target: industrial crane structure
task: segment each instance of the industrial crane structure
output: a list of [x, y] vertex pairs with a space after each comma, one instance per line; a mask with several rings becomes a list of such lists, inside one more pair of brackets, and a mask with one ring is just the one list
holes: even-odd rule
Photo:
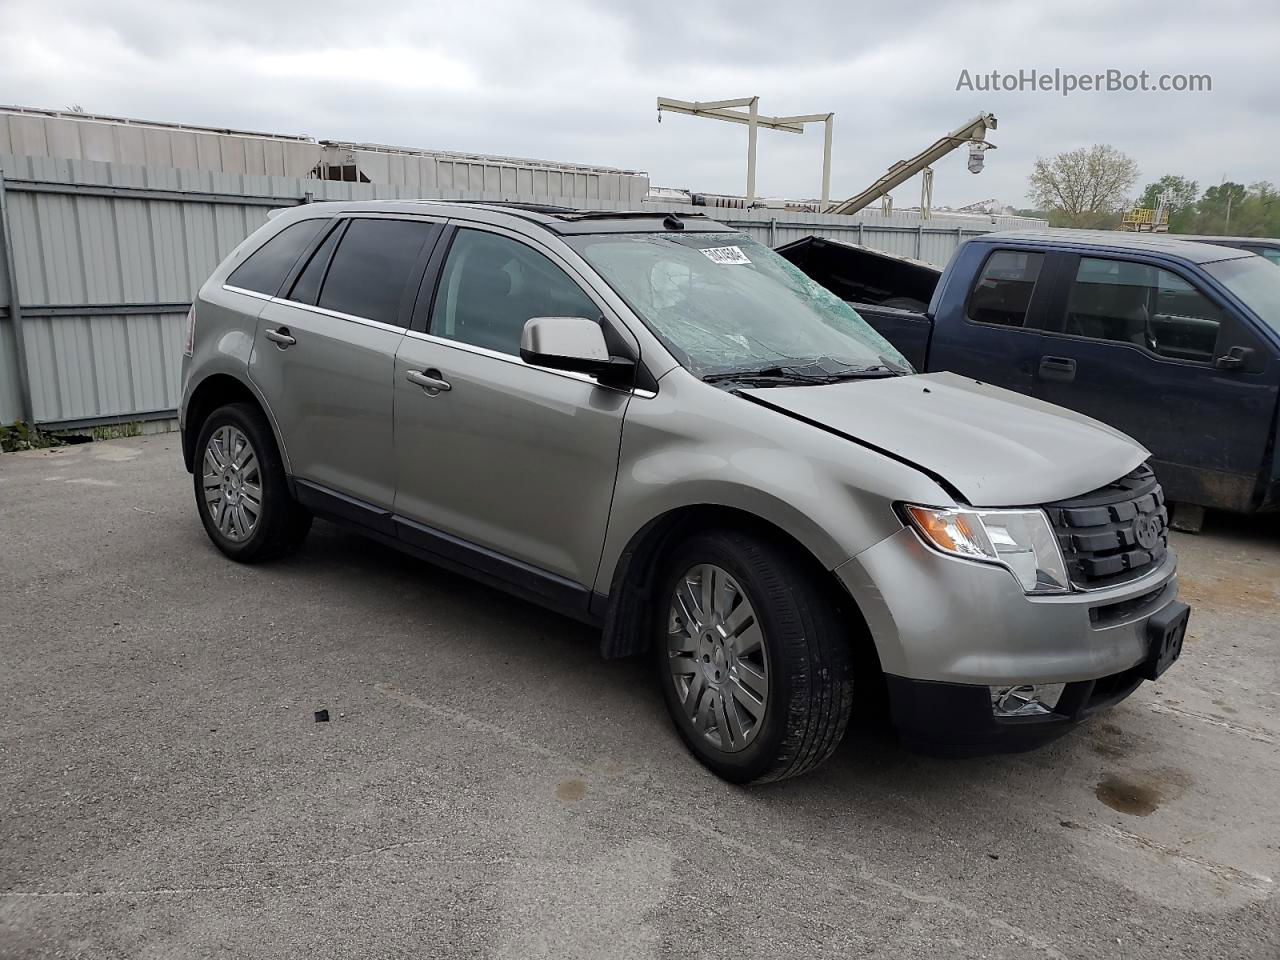
[[891, 191], [918, 173], [923, 174], [921, 210], [927, 218], [932, 198], [932, 164], [967, 143], [970, 147], [968, 166], [970, 172], [977, 173], [983, 169], [985, 150], [994, 148], [994, 144], [986, 143], [986, 132], [997, 128], [997, 118], [991, 114], [983, 112], [913, 157], [893, 164], [885, 174], [866, 189], [854, 196], [826, 208], [824, 212], [836, 214], [854, 214], [880, 198], [888, 196]]
[[751, 207], [757, 199], [755, 179], [757, 129], [762, 128], [802, 135], [806, 123], [824, 123], [821, 206], [824, 213], [853, 214], [883, 197], [888, 211], [891, 191], [918, 173], [922, 175], [921, 213], [928, 218], [932, 202], [932, 164], [965, 144], [969, 145], [968, 169], [976, 174], [983, 169], [985, 151], [996, 146], [986, 141], [986, 132], [997, 128], [997, 118], [984, 111], [910, 159], [898, 161], [880, 178], [864, 191], [836, 204], [830, 204], [831, 152], [834, 114], [829, 112], [792, 116], [768, 116], [758, 113], [759, 97], [750, 97], [705, 102], [687, 101], [657, 97], [658, 120], [664, 111], [742, 124], [748, 127], [746, 206]]
[[[748, 125], [748, 139], [746, 193], [747, 206], [751, 206], [755, 200], [755, 178], [757, 129], [761, 127], [790, 133], [803, 134], [805, 123], [824, 123], [824, 148], [822, 172], [822, 204], [829, 203], [831, 153], [834, 112], [781, 117], [760, 115], [758, 111], [758, 96], [742, 98], [708, 102], [692, 102], [663, 97], [657, 97], [658, 120], [664, 111], [733, 122]], [[735, 107], [747, 107], [746, 112], [731, 109]]]

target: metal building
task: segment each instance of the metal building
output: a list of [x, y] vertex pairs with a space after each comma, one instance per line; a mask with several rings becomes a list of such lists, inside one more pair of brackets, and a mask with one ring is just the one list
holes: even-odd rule
[[68, 160], [85, 160], [153, 167], [252, 175], [311, 178], [412, 188], [429, 197], [444, 192], [560, 197], [566, 202], [595, 201], [641, 204], [649, 190], [649, 175], [639, 171], [588, 165], [351, 142], [168, 123], [74, 112], [0, 106], [0, 154]]

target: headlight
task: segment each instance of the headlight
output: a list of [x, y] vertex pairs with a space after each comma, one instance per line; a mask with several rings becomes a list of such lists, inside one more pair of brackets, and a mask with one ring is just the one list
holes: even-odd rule
[[981, 510], [957, 508], [934, 508], [907, 504], [904, 509], [906, 516], [926, 542], [945, 553], [971, 560], [1000, 564], [1010, 570], [1027, 594], [1066, 593], [1070, 586], [1058, 541], [1043, 510]]

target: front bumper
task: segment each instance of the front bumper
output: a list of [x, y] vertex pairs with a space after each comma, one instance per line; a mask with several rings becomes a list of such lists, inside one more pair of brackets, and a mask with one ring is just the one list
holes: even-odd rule
[[[1148, 673], [1151, 644], [1148, 624], [1157, 614], [1161, 620], [1177, 609], [1176, 561], [1171, 552], [1156, 569], [1131, 583], [1055, 596], [1028, 597], [1006, 569], [946, 556], [925, 546], [912, 530], [904, 529], [839, 567], [836, 572], [857, 603], [869, 627], [887, 679], [893, 720], [907, 744], [929, 752], [978, 753], [1026, 749], [1057, 736], [1085, 717], [1130, 695]], [[991, 709], [990, 686], [1024, 684], [1067, 684], [1053, 715], [997, 719]]]

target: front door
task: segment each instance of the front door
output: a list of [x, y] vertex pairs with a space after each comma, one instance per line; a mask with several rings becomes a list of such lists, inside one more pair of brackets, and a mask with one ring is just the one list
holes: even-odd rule
[[285, 441], [293, 477], [389, 511], [393, 503], [395, 469], [393, 449], [393, 382], [395, 355], [404, 334], [427, 247], [441, 226], [421, 219], [342, 218], [276, 298], [260, 313], [249, 373], [266, 398]]
[[977, 276], [966, 296], [942, 296], [940, 314], [935, 319], [928, 357], [929, 371], [949, 371], [1029, 395], [1034, 387], [1033, 369], [1040, 351], [1040, 326], [1047, 300], [1046, 255], [1041, 251], [1013, 248], [992, 248], [974, 243], [961, 248], [951, 272], [956, 276]]
[[[1174, 266], [1121, 258], [1067, 255], [1062, 258], [1062, 287], [1037, 368], [1036, 396], [1089, 415], [1132, 436], [1152, 451], [1157, 473], [1170, 500], [1241, 510], [1251, 507], [1269, 436], [1277, 397], [1276, 375], [1267, 362], [1270, 349], [1221, 302]], [[1252, 348], [1253, 354], [1242, 364], [1227, 367], [1217, 362], [1235, 347]]]
[[542, 593], [560, 590], [584, 600], [598, 568], [617, 471], [623, 418], [631, 393], [601, 386], [585, 376], [530, 366], [518, 357], [524, 323], [534, 316], [602, 316], [604, 310], [548, 249], [540, 251], [522, 239], [496, 231], [463, 228], [456, 231], [439, 275], [426, 333], [407, 333], [396, 358], [395, 420], [398, 481], [395, 505], [401, 538]]

